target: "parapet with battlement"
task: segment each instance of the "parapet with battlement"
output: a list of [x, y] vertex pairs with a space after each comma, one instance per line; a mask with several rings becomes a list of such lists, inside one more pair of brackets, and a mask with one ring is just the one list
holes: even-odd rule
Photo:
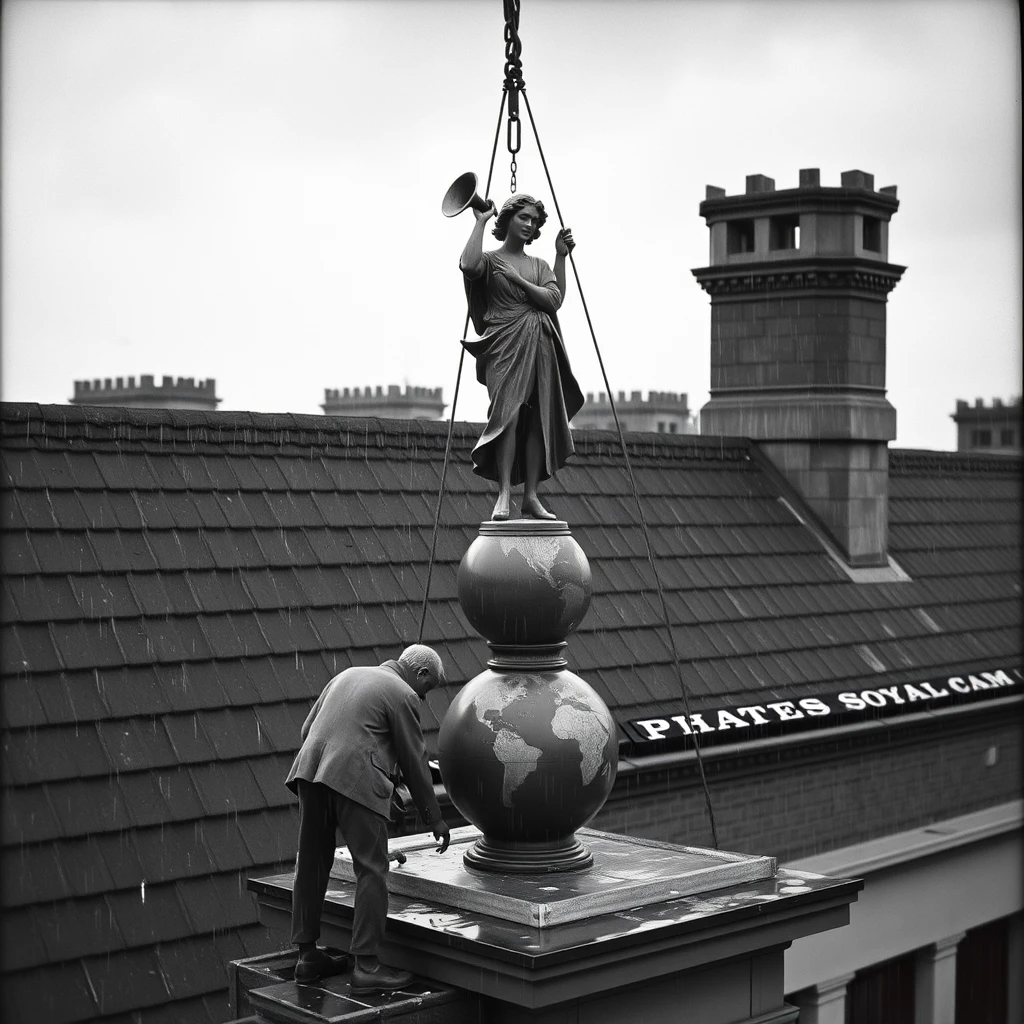
[[164, 376], [158, 385], [153, 375], [142, 375], [137, 378], [133, 376], [74, 381], [74, 396], [68, 401], [76, 405], [95, 405], [134, 408], [203, 410], [214, 411], [221, 399], [216, 396], [216, 383], [213, 377], [198, 381], [194, 378]]
[[[623, 430], [681, 434], [694, 434], [698, 432], [697, 423], [688, 406], [688, 395], [684, 393], [651, 390], [644, 399], [642, 391], [618, 392], [614, 400], [615, 410]], [[574, 429], [616, 429], [610, 396], [603, 392], [587, 392], [585, 405], [576, 415], [571, 424]]]
[[973, 405], [959, 398], [956, 403], [956, 412], [950, 415], [957, 426], [957, 451], [1021, 452], [1022, 448], [1022, 422], [1024, 410], [1021, 396], [1016, 396], [1006, 403], [1000, 398], [994, 398], [990, 406], [981, 398], [976, 398]]
[[326, 415], [388, 418], [393, 419], [419, 419], [436, 420], [442, 418], [446, 405], [443, 400], [443, 389], [408, 385], [403, 389], [398, 385], [387, 385], [386, 391], [382, 386], [352, 387], [325, 389], [325, 399], [321, 406]]

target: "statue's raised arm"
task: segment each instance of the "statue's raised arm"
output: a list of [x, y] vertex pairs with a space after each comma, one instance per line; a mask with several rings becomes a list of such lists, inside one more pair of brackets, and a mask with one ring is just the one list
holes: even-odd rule
[[554, 271], [543, 259], [525, 254], [525, 248], [538, 238], [547, 217], [543, 203], [521, 192], [508, 200], [497, 214], [493, 234], [503, 245], [486, 253], [482, 247], [484, 227], [496, 215], [493, 202], [483, 211], [474, 209], [475, 223], [460, 260], [473, 324], [480, 340], [464, 342], [465, 347], [476, 359], [477, 379], [486, 386], [489, 398], [488, 422], [472, 454], [475, 473], [498, 483], [499, 491], [491, 519], [509, 519], [512, 486], [523, 482], [522, 515], [542, 519], [556, 519], [539, 501], [537, 486], [563, 466], [574, 450], [569, 421], [583, 405], [583, 396], [571, 370], [556, 316], [565, 295], [565, 256], [575, 246], [569, 229], [558, 232]]

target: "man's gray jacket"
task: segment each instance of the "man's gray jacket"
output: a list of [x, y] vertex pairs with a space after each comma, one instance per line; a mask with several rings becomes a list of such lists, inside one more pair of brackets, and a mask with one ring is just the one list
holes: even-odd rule
[[332, 679], [318, 698], [301, 728], [302, 743], [284, 784], [297, 793], [296, 779], [321, 783], [388, 819], [391, 801], [399, 770], [426, 825], [432, 826], [443, 817], [433, 790], [419, 715], [420, 699], [406, 680], [406, 667], [394, 660], [377, 667], [350, 667]]

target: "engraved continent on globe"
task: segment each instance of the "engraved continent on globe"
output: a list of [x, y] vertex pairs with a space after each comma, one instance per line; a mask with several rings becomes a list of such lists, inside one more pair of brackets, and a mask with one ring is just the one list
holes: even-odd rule
[[606, 705], [585, 683], [568, 671], [556, 673], [523, 675], [486, 672], [469, 683], [457, 697], [445, 720], [439, 742], [442, 777], [456, 808], [491, 836], [527, 835], [535, 839], [554, 838], [569, 834], [586, 823], [601, 806], [614, 780], [617, 746], [615, 727]]

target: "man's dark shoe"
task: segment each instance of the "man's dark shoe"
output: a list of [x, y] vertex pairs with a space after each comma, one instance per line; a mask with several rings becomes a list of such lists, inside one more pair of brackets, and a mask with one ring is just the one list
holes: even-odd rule
[[413, 973], [391, 968], [379, 963], [375, 968], [362, 967], [357, 963], [353, 969], [350, 983], [351, 991], [357, 994], [397, 990], [407, 988], [413, 981]]
[[317, 948], [308, 952], [301, 953], [295, 967], [294, 980], [299, 983], [312, 983], [324, 978], [345, 973], [352, 964], [352, 959], [348, 954]]

